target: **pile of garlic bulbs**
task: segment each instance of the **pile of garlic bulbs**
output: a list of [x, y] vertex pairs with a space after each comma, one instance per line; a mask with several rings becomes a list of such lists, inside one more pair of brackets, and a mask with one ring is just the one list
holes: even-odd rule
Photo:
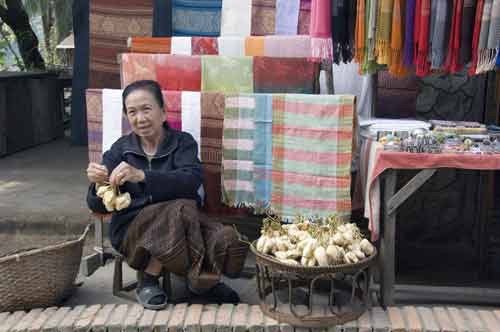
[[372, 255], [376, 249], [368, 240], [363, 238], [358, 226], [353, 223], [344, 223], [334, 216], [323, 219], [311, 220], [299, 216], [292, 224], [283, 224], [277, 219], [270, 217], [264, 219], [260, 237], [257, 241], [256, 248], [259, 252], [273, 256], [283, 263], [291, 265], [300, 265], [310, 267], [318, 266], [322, 267], [343, 264], [354, 264]]
[[108, 212], [119, 211], [128, 207], [131, 203], [131, 197], [128, 192], [124, 193], [120, 193], [119, 189], [117, 187], [107, 184], [99, 184], [96, 189], [96, 195], [101, 198], [105, 207]]

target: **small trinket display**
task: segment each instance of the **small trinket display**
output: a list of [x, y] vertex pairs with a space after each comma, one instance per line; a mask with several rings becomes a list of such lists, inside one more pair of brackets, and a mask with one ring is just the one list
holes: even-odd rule
[[491, 154], [500, 153], [500, 135], [493, 133], [489, 134], [484, 125], [472, 122], [457, 122], [432, 120], [433, 130], [428, 131], [421, 129], [417, 129], [410, 132], [386, 131], [378, 133], [378, 141], [384, 146], [384, 150], [389, 151], [395, 151], [415, 153], [461, 153], [484, 154]]

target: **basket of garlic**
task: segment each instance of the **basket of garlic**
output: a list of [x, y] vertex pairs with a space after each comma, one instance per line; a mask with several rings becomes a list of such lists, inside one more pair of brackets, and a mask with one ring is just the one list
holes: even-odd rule
[[[268, 217], [264, 219], [260, 238], [251, 244], [251, 249], [256, 256], [257, 284], [263, 312], [279, 321], [302, 327], [321, 327], [344, 323], [358, 318], [366, 309], [369, 304], [369, 284], [371, 277], [371, 268], [375, 262], [377, 250], [362, 234], [356, 224], [344, 222], [333, 215], [327, 218], [309, 219], [297, 216], [292, 224], [282, 224], [278, 218]], [[306, 294], [307, 301], [302, 305], [297, 303], [297, 294], [301, 292]]]

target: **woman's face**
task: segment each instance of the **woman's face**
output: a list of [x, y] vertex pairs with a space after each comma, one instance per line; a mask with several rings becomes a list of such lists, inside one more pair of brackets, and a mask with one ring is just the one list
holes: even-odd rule
[[164, 120], [164, 112], [152, 94], [148, 91], [139, 89], [132, 92], [125, 98], [126, 114], [129, 122], [134, 133], [141, 137], [147, 137], [152, 138], [161, 136], [162, 131], [163, 129], [162, 124]]

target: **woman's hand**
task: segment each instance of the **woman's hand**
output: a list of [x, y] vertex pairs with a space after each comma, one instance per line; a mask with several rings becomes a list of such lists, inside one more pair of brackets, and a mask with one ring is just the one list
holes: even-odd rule
[[108, 181], [108, 171], [106, 167], [106, 166], [99, 164], [90, 162], [88, 166], [87, 171], [87, 176], [90, 182], [95, 183], [102, 183]]
[[125, 162], [121, 162], [112, 172], [110, 178], [110, 183], [117, 186], [122, 185], [128, 181], [134, 183], [142, 182], [145, 178], [145, 175], [143, 171], [132, 166]]

